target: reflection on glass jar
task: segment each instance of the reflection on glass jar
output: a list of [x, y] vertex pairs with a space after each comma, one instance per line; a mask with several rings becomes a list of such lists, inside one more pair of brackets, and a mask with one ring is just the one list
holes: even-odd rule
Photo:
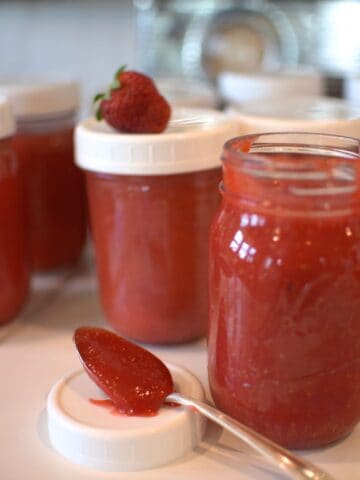
[[318, 134], [278, 134], [240, 137], [227, 143], [223, 155], [222, 206], [213, 222], [210, 243], [210, 298], [209, 377], [212, 394], [218, 407], [276, 441], [289, 447], [312, 448], [337, 440], [351, 431], [360, 417], [360, 255], [359, 140]]

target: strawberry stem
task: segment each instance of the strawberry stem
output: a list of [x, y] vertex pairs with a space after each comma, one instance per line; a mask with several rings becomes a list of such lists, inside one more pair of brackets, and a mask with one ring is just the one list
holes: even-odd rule
[[116, 80], [119, 80], [119, 78], [121, 75], [126, 69], [126, 65], [122, 65], [116, 72], [114, 76], [115, 81]]

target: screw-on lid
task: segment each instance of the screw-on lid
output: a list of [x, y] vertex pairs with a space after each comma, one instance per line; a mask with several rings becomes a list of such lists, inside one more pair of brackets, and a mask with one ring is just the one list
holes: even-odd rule
[[80, 106], [80, 88], [77, 82], [66, 80], [61, 80], [50, 78], [30, 78], [25, 77], [3, 78], [0, 77], [0, 94], [6, 96], [10, 101], [13, 107], [14, 114], [17, 119], [65, 114], [73, 112]]
[[254, 73], [224, 72], [219, 75], [219, 91], [222, 98], [231, 104], [236, 104], [241, 105], [251, 101], [256, 101], [273, 98], [281, 99], [281, 101], [288, 96], [296, 95], [321, 95], [324, 89], [322, 76], [318, 72], [305, 70], [290, 70], [271, 73]]
[[15, 131], [15, 122], [12, 111], [10, 103], [4, 98], [0, 96], [0, 139], [2, 139], [11, 136]]
[[199, 171], [221, 166], [220, 157], [223, 145], [227, 140], [236, 134], [236, 122], [229, 116], [213, 110], [181, 108], [173, 111], [172, 118], [166, 131], [160, 134], [125, 134], [115, 131], [103, 121], [98, 123], [95, 119], [90, 119], [80, 123], [76, 129], [75, 143], [76, 147], [76, 164], [85, 169], [98, 172], [115, 174], [150, 175], [172, 174]]
[[294, 96], [280, 101], [272, 100], [264, 101], [260, 103], [253, 102], [238, 110], [233, 109], [228, 111], [238, 122], [237, 133], [241, 135], [256, 133], [287, 131], [310, 132], [324, 133], [351, 136], [356, 138], [360, 136], [360, 109], [353, 106], [343, 100], [326, 97], [315, 97], [317, 96], [303, 97]]
[[[49, 394], [47, 404], [47, 421], [50, 442], [55, 450], [70, 461], [87, 467], [105, 471], [128, 471], [145, 470], [169, 463], [188, 453], [199, 444], [204, 433], [206, 421], [200, 414], [189, 408], [165, 406], [161, 407], [157, 415], [148, 417], [138, 417], [112, 414], [111, 408], [104, 408], [89, 401], [89, 399], [105, 399], [104, 395], [83, 370], [74, 373], [56, 383]], [[201, 383], [189, 371], [172, 364], [167, 364], [178, 392], [203, 402], [204, 392]]]

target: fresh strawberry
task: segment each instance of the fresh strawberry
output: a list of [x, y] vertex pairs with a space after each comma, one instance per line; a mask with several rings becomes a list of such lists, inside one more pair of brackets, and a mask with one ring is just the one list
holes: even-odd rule
[[102, 93], [95, 96], [94, 102], [100, 102], [97, 111], [97, 120], [104, 118], [111, 126], [120, 131], [130, 133], [160, 133], [164, 131], [169, 121], [171, 110], [169, 105], [163, 96], [161, 96], [151, 78], [141, 73], [133, 71], [125, 71], [125, 67], [122, 67], [116, 72], [114, 82], [110, 85], [108, 93]]

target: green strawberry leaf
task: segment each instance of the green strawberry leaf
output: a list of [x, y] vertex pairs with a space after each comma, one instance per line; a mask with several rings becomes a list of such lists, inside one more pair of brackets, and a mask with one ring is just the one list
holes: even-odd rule
[[101, 121], [103, 119], [103, 115], [100, 106], [96, 111], [96, 117], [97, 121]]
[[95, 95], [93, 99], [93, 103], [95, 103], [101, 99], [104, 99], [105, 97], [105, 93], [99, 93]]

